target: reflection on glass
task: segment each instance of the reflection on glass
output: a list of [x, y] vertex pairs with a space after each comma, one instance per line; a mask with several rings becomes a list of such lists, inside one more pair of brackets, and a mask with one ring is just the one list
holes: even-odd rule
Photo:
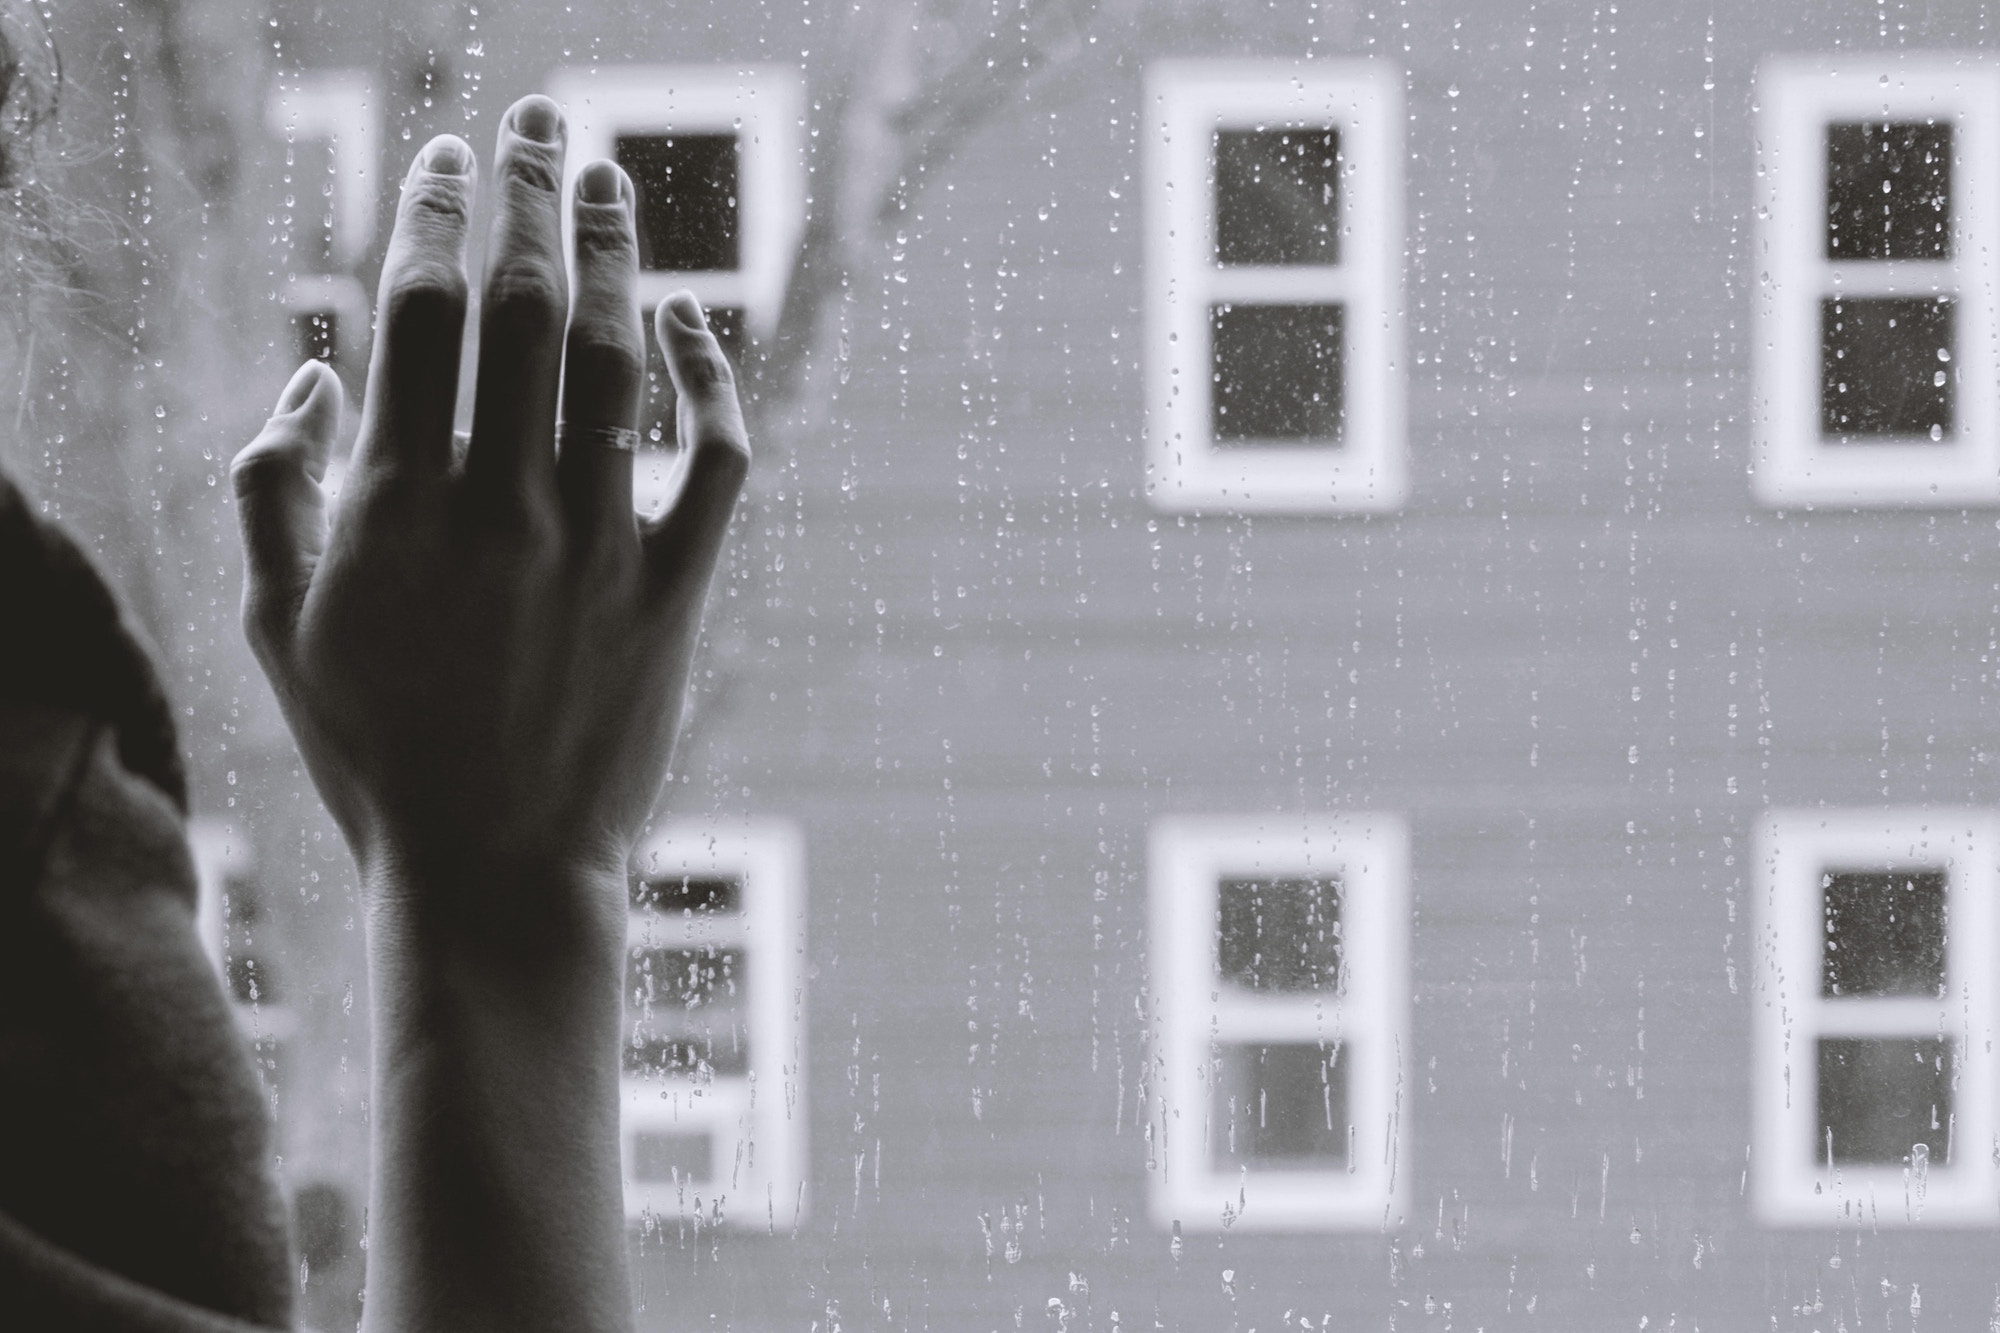
[[1335, 990], [1340, 983], [1341, 931], [1338, 879], [1330, 878], [1226, 879], [1219, 884], [1218, 965], [1223, 979], [1251, 990], [1285, 992]]
[[1833, 871], [1822, 877], [1825, 930], [1822, 970], [1822, 994], [1829, 997], [1846, 996], [1943, 995], [1945, 987], [1946, 874], [1941, 870], [1885, 872]]
[[1339, 262], [1339, 135], [1335, 129], [1220, 131], [1215, 135], [1215, 241], [1217, 262], [1226, 265], [1331, 265]]
[[1349, 1117], [1346, 1070], [1339, 1043], [1294, 1042], [1262, 1044], [1232, 1044], [1219, 1047], [1216, 1070], [1216, 1102], [1213, 1152], [1217, 1165], [1305, 1169], [1324, 1169], [1346, 1163]]
[[1212, 436], [1217, 445], [1254, 441], [1338, 446], [1342, 441], [1344, 422], [1343, 363], [1343, 308], [1340, 304], [1278, 305], [1224, 303], [1211, 307], [1213, 350]]
[[1941, 440], [1952, 432], [1954, 423], [1953, 322], [1955, 304], [1950, 298], [1827, 298], [1821, 304], [1821, 431], [1830, 443], [1906, 438]]
[[615, 141], [614, 158], [632, 179], [637, 195], [637, 224], [641, 269], [652, 271], [699, 272], [738, 268], [738, 227], [737, 142], [734, 134], [675, 134], [671, 135], [619, 135]]
[[1950, 1042], [1936, 1038], [1849, 1038], [1818, 1039], [1818, 1155], [1836, 1167], [1842, 1164], [1898, 1164], [1910, 1158], [1914, 1145], [1922, 1145], [1930, 1163], [1948, 1165], [1951, 1140], [1953, 1052]]
[[1880, 123], [1846, 123], [1827, 126], [1826, 198], [1828, 259], [1898, 260], [1944, 259], [1950, 255], [1952, 127], [1948, 124]]

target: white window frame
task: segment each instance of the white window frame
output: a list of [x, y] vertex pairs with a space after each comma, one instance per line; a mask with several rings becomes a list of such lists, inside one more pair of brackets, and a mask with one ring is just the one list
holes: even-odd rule
[[[1149, 869], [1158, 1113], [1149, 1204], [1155, 1224], [1206, 1233], [1223, 1229], [1281, 1232], [1381, 1229], [1401, 1222], [1408, 1198], [1409, 944], [1408, 831], [1401, 818], [1383, 812], [1305, 816], [1178, 816], [1159, 819], [1151, 831]], [[1212, 1099], [1219, 1043], [1338, 1040], [1347, 1061], [1351, 1137], [1347, 1163], [1328, 1169], [1219, 1170], [1214, 1166]], [[1294, 876], [1336, 874], [1341, 884], [1342, 984], [1338, 993], [1248, 994], [1232, 991], [1218, 978], [1218, 882], [1228, 876]]]
[[[679, 918], [634, 907], [628, 911], [628, 948], [734, 947], [744, 950], [747, 997], [743, 1009], [751, 1055], [744, 1076], [622, 1075], [621, 1153], [628, 1218], [720, 1214], [724, 1225], [743, 1230], [788, 1230], [805, 1218], [807, 1152], [804, 843], [796, 827], [779, 819], [718, 823], [689, 820], [664, 824], [643, 842], [634, 864], [649, 878], [677, 874], [733, 877], [741, 882], [741, 914], [702, 913]], [[639, 1182], [633, 1172], [635, 1135], [645, 1130], [708, 1134], [711, 1155], [708, 1182]]]
[[[1754, 1206], [1761, 1221], [1775, 1226], [1954, 1227], [2000, 1225], [2000, 1133], [1996, 1133], [1994, 931], [2000, 920], [2000, 816], [1988, 809], [1944, 808], [1783, 810], [1768, 812], [1757, 831], [1756, 861], [1763, 884], [1756, 898], [1756, 1002], [1753, 1012]], [[1947, 1037], [1954, 1042], [1952, 1162], [1932, 1164], [1920, 1190], [1905, 1165], [1840, 1165], [1829, 1173], [1818, 1139], [1818, 1038], [1823, 1037]], [[1828, 869], [1943, 869], [1947, 875], [1946, 993], [1944, 997], [1822, 997], [1823, 875]]]
[[763, 339], [775, 330], [803, 230], [805, 206], [804, 137], [807, 100], [803, 72], [796, 67], [777, 64], [608, 64], [557, 68], [549, 77], [547, 93], [564, 108], [568, 129], [565, 188], [572, 195], [578, 174], [590, 161], [614, 158], [615, 138], [623, 134], [734, 133], [738, 135], [739, 266], [735, 271], [641, 272], [639, 282], [640, 306], [651, 310], [675, 291], [686, 287], [706, 306], [741, 307], [749, 333]]
[[[1792, 57], [1769, 59], [1760, 70], [1756, 250], [1756, 329], [1753, 352], [1753, 472], [1755, 498], [1769, 507], [1959, 506], [2000, 504], [2000, 314], [1995, 306], [2000, 264], [1992, 241], [2000, 215], [2000, 64], [1976, 55], [1956, 54], [1825, 58]], [[1941, 441], [1825, 444], [1820, 434], [1821, 300], [1837, 296], [1893, 296], [1951, 296], [1955, 302], [1954, 433]], [[1952, 257], [1944, 261], [1827, 260], [1826, 256], [1826, 127], [1831, 123], [1887, 120], [1948, 121], [1953, 125]]]
[[252, 1039], [282, 1042], [296, 1035], [299, 1027], [298, 1012], [289, 1005], [262, 1001], [252, 1004], [236, 1000], [227, 971], [228, 946], [225, 900], [227, 882], [232, 875], [245, 879], [256, 873], [256, 854], [250, 839], [229, 820], [197, 817], [188, 823], [188, 840], [197, 888], [195, 926], [199, 942], [210, 960], [225, 997], [242, 1031]]
[[335, 69], [308, 72], [281, 80], [267, 95], [264, 118], [268, 132], [289, 144], [305, 141], [328, 141], [333, 159], [334, 185], [332, 215], [334, 262], [342, 268], [352, 267], [364, 256], [375, 237], [380, 186], [381, 118], [368, 73], [358, 69]]
[[[1166, 60], [1147, 70], [1144, 115], [1146, 331], [1150, 499], [1167, 512], [1313, 513], [1390, 511], [1401, 507], [1406, 495], [1403, 369], [1403, 95], [1401, 73], [1387, 62], [1372, 60]], [[1211, 439], [1212, 303], [1342, 302], [1344, 442], [1338, 447], [1243, 443], [1218, 448]], [[1338, 128], [1344, 164], [1339, 202], [1340, 261], [1337, 265], [1223, 266], [1215, 260], [1213, 143], [1216, 130], [1268, 127]]]

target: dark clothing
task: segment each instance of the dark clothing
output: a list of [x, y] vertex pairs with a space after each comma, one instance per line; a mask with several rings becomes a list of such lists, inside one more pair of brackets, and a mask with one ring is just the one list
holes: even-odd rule
[[271, 1171], [271, 1127], [246, 1050], [194, 928], [197, 890], [183, 832], [187, 792], [169, 711], [147, 654], [87, 558], [0, 475], [0, 1328], [235, 1333], [290, 1325], [292, 1288], [283, 1205]]

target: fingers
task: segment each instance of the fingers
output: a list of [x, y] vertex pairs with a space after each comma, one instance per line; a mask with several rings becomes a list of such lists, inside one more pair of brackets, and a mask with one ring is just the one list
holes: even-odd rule
[[556, 463], [558, 486], [573, 527], [586, 544], [604, 538], [634, 539], [637, 524], [632, 510], [633, 454], [607, 442], [603, 431], [635, 429], [646, 360], [637, 297], [637, 249], [633, 208], [634, 192], [623, 171], [609, 161], [591, 163], [579, 176], [574, 206], [575, 280], [562, 371], [563, 444]]
[[378, 324], [355, 466], [393, 472], [441, 472], [451, 464], [451, 439], [466, 302], [465, 247], [467, 222], [475, 192], [476, 169], [470, 147], [455, 136], [443, 135], [431, 140], [419, 154], [404, 182], [378, 290]]
[[554, 457], [553, 434], [567, 300], [561, 241], [561, 184], [563, 176], [563, 120], [554, 101], [532, 95], [513, 105], [499, 132], [494, 169], [495, 210], [483, 293], [472, 446], [465, 463], [467, 482], [494, 499], [534, 504], [550, 494]]
[[659, 306], [654, 324], [677, 394], [677, 432], [685, 451], [685, 474], [678, 494], [644, 537], [648, 556], [659, 585], [700, 594], [705, 587], [749, 467], [750, 452], [732, 370], [692, 294], [681, 291]]
[[296, 372], [282, 394], [273, 417], [254, 440], [236, 456], [231, 468], [246, 556], [245, 623], [254, 647], [262, 654], [284, 642], [293, 626], [326, 540], [325, 504], [319, 484], [339, 426], [342, 395], [337, 375], [320, 361], [308, 361]]

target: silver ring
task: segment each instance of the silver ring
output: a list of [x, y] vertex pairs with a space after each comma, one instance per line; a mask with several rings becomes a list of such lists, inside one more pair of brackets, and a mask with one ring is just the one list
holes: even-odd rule
[[577, 427], [560, 422], [557, 427], [557, 446], [562, 447], [572, 442], [585, 443], [626, 453], [636, 453], [641, 443], [641, 433], [635, 429], [607, 426]]
[[454, 430], [453, 435], [454, 454], [463, 454], [469, 447], [471, 440], [471, 432], [463, 430]]

